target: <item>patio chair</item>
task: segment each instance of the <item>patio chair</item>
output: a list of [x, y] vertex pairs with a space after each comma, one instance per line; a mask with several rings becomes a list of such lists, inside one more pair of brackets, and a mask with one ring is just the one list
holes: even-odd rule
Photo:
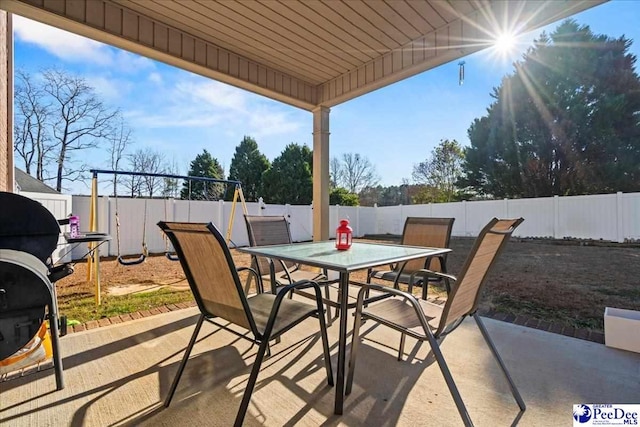
[[[261, 257], [252, 257], [253, 266], [260, 275], [263, 281], [270, 280], [272, 293], [277, 293], [278, 289], [284, 286], [301, 280], [324, 281], [327, 279], [325, 274], [318, 272], [302, 270], [299, 264], [284, 261], [274, 262], [267, 258]], [[292, 242], [288, 220], [283, 216], [263, 216], [245, 215], [245, 221], [247, 228], [249, 243], [251, 247], [260, 246], [286, 244], [291, 244]]]
[[[274, 294], [278, 292], [285, 286], [300, 280], [312, 280], [318, 282], [324, 292], [324, 301], [327, 308], [327, 322], [330, 326], [333, 319], [330, 308], [334, 306], [337, 317], [339, 303], [338, 299], [339, 293], [338, 286], [334, 285], [338, 280], [328, 280], [326, 272], [318, 272], [303, 270], [299, 264], [283, 261], [272, 262], [270, 259], [262, 257], [253, 257], [252, 264], [263, 280], [269, 280], [271, 284], [271, 290]], [[245, 221], [247, 228], [250, 246], [260, 246], [284, 244], [292, 244], [292, 240], [288, 220], [283, 216], [267, 216], [245, 215]], [[303, 290], [296, 290], [295, 293], [301, 296], [314, 299], [315, 295], [308, 289]], [[353, 292], [351, 308], [355, 307], [355, 300], [356, 292]]]
[[[316, 282], [308, 281], [297, 282], [287, 285], [280, 294], [262, 293], [246, 296], [244, 292], [237, 271], [249, 271], [259, 282], [260, 278], [254, 270], [246, 267], [237, 269], [222, 235], [212, 223], [207, 224], [164, 222], [157, 223], [170, 240], [175, 250], [201, 313], [192, 336], [165, 401], [165, 407], [169, 406], [202, 325], [205, 320], [239, 336], [260, 345], [235, 421], [236, 426], [242, 425], [263, 359], [268, 349], [269, 342], [279, 337], [285, 332], [309, 317], [313, 316], [318, 317], [328, 384], [334, 386], [320, 289]], [[315, 305], [284, 298], [288, 290], [311, 288], [315, 291], [316, 299]], [[249, 334], [242, 334], [215, 322], [218, 317], [248, 330]]]
[[[473, 425], [440, 348], [442, 339], [457, 328], [467, 316], [473, 317], [482, 335], [510, 385], [511, 391], [521, 410], [524, 411], [526, 407], [498, 352], [477, 312], [479, 298], [488, 273], [512, 233], [524, 219], [498, 219], [494, 218], [480, 232], [461, 272], [457, 279], [453, 276], [435, 272], [427, 272], [431, 275], [449, 279], [454, 283], [444, 306], [416, 298], [410, 293], [396, 289], [373, 284], [364, 285], [359, 293], [355, 316], [352, 345], [347, 383], [346, 394], [351, 392], [356, 364], [357, 353], [360, 342], [359, 331], [363, 319], [368, 319], [401, 332], [400, 347], [397, 360], [402, 360], [405, 334], [422, 341], [428, 341], [465, 425], [469, 426]], [[365, 294], [368, 289], [388, 292], [392, 296], [380, 302], [363, 307]]]
[[[419, 272], [424, 269], [447, 274], [446, 263], [447, 253], [439, 256], [412, 260], [403, 265], [401, 264], [392, 265], [390, 269], [384, 270], [375, 270], [369, 269], [367, 276], [367, 283], [371, 283], [372, 278], [393, 282], [396, 289], [399, 283], [422, 286], [422, 296], [426, 300], [426, 286], [421, 285], [426, 281], [443, 281], [448, 291], [450, 286], [448, 278], [432, 277], [427, 279]], [[448, 248], [453, 225], [455, 218], [407, 217], [404, 226], [401, 242], [404, 245], [431, 247]], [[415, 282], [410, 284], [411, 280]]]

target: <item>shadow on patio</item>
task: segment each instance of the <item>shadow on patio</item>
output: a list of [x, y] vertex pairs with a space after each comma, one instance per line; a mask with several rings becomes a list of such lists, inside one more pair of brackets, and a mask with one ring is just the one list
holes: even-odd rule
[[[51, 370], [0, 383], [0, 423], [15, 426], [47, 425], [98, 426], [125, 425], [232, 425], [256, 350], [247, 341], [206, 324], [202, 336], [196, 345], [170, 408], [164, 410], [162, 404], [196, 320], [197, 309], [187, 309], [70, 335], [61, 340], [66, 388], [56, 393], [54, 377]], [[640, 399], [640, 355], [608, 348], [602, 345], [493, 320], [487, 318], [485, 323], [527, 404], [527, 411], [521, 415], [498, 368], [473, 321], [467, 321], [442, 344], [443, 351], [473, 420], [478, 425], [566, 425], [572, 422], [572, 403], [638, 403]], [[426, 345], [415, 345], [412, 339], [407, 341], [408, 361], [396, 362], [394, 349], [399, 339], [397, 334], [369, 323], [364, 325], [366, 337], [360, 351], [353, 393], [346, 398], [344, 416], [333, 415], [334, 389], [327, 387], [321, 356], [321, 342], [317, 333], [307, 334], [301, 326], [284, 335], [282, 343], [272, 346], [273, 355], [264, 362], [245, 422], [246, 425], [432, 425], [436, 426], [461, 425], [461, 421], [443, 378]], [[337, 321], [329, 330], [330, 342], [337, 343]]]

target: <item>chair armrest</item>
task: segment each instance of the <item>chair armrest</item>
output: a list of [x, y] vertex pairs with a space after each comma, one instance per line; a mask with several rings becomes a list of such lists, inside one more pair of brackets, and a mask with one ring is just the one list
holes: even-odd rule
[[[257, 291], [258, 293], [262, 293], [264, 291], [263, 286], [262, 278], [261, 277], [255, 269], [250, 267], [240, 267], [236, 268], [237, 273], [238, 272], [247, 271], [255, 277], [256, 281]], [[248, 292], [248, 288], [247, 290], [244, 292]]]
[[365, 304], [365, 296], [368, 294], [369, 290], [373, 290], [385, 293], [390, 296], [396, 296], [403, 297], [413, 308], [426, 334], [432, 336], [432, 332], [424, 313], [424, 312], [417, 298], [411, 293], [395, 288], [393, 288], [376, 284], [365, 284], [359, 292], [356, 307], [356, 317], [362, 315], [367, 315], [364, 311], [366, 309]]
[[450, 285], [450, 281], [456, 282], [457, 278], [454, 276], [449, 274], [437, 272], [426, 269], [418, 270], [411, 274], [409, 281], [408, 288], [408, 292], [413, 293], [413, 286], [416, 281], [416, 277], [422, 277], [423, 284], [422, 285], [422, 299], [427, 300], [427, 294], [429, 281], [427, 279], [430, 277], [439, 278], [444, 280], [447, 292], [448, 294], [451, 288]]
[[422, 269], [414, 272], [411, 277], [418, 275], [419, 275], [425, 278], [429, 277], [433, 277], [451, 280], [453, 281], [457, 281], [457, 278], [454, 276], [449, 274], [437, 272], [430, 270], [426, 269]]

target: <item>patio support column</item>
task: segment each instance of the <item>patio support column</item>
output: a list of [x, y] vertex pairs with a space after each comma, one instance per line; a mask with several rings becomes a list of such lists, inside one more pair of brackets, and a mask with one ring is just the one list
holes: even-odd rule
[[329, 170], [329, 120], [330, 108], [321, 106], [313, 110], [313, 217], [313, 241], [323, 241], [329, 239], [329, 185], [330, 181]]
[[0, 191], [14, 192], [13, 135], [13, 49], [12, 16], [9, 12], [0, 11]]

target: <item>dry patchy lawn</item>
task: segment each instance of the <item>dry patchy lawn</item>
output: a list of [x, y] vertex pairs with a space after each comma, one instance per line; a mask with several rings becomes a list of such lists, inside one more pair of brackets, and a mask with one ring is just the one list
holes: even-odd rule
[[[583, 246], [549, 241], [522, 241], [512, 238], [489, 277], [482, 301], [483, 308], [492, 308], [500, 312], [528, 315], [535, 318], [559, 322], [578, 328], [589, 328], [601, 331], [603, 327], [603, 314], [605, 306], [640, 310], [640, 247]], [[157, 305], [192, 300], [190, 292], [184, 290], [186, 285], [180, 265], [161, 256], [155, 256], [136, 266], [122, 266], [114, 260], [102, 260], [101, 265], [101, 278], [105, 308], [96, 309], [93, 303], [93, 285], [86, 281], [86, 266], [83, 262], [76, 265], [76, 273], [58, 282], [57, 286], [61, 313], [78, 317], [84, 321], [94, 318], [107, 317], [131, 310], [147, 309]], [[448, 262], [449, 272], [457, 275], [472, 246], [473, 238], [452, 238], [452, 251]], [[126, 301], [108, 294], [107, 290], [131, 284], [165, 287], [163, 292], [136, 296]], [[249, 265], [249, 257], [232, 250], [237, 265]], [[365, 272], [359, 272], [353, 279], [363, 281], [367, 278]]]

